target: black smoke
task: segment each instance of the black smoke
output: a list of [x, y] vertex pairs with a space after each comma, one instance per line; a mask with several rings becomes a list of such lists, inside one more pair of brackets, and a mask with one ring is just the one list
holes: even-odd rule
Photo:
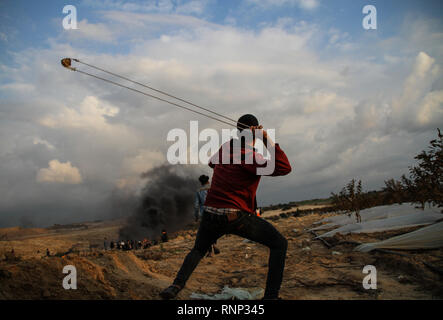
[[138, 197], [132, 197], [134, 208], [134, 212], [127, 220], [127, 224], [119, 230], [120, 239], [131, 239], [158, 238], [163, 228], [169, 232], [173, 232], [183, 228], [194, 220], [194, 203], [196, 191], [199, 186], [198, 178], [199, 174], [193, 167], [165, 164], [164, 165], [154, 168], [142, 174], [141, 178], [146, 179], [146, 183]]

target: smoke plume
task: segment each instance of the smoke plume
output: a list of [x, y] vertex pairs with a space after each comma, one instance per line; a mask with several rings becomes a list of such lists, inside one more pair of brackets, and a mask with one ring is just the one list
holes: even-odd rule
[[132, 198], [135, 202], [134, 213], [129, 217], [125, 226], [120, 229], [120, 239], [128, 239], [158, 238], [163, 228], [170, 232], [177, 231], [193, 221], [193, 216], [195, 193], [199, 185], [198, 180], [198, 175], [194, 169], [190, 167], [166, 164], [161, 166], [154, 168], [142, 174], [141, 178], [146, 179], [146, 183], [138, 197]]

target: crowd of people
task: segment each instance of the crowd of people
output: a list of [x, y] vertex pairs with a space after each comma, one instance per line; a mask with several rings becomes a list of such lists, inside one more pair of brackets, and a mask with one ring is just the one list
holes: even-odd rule
[[[113, 241], [115, 240], [108, 241], [105, 237], [104, 242], [104, 250], [112, 249], [111, 250], [115, 249], [120, 250], [131, 250], [146, 249], [154, 245], [156, 245], [160, 242], [157, 240], [151, 240], [147, 238], [140, 240], [123, 240]], [[162, 242], [168, 242], [168, 236], [166, 230], [162, 229], [160, 240]]]

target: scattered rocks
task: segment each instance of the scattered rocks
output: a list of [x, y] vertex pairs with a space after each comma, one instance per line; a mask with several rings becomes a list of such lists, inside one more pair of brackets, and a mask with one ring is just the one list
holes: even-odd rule
[[300, 246], [303, 248], [304, 247], [309, 247], [310, 245], [310, 240], [308, 239], [303, 239]]
[[401, 284], [406, 284], [411, 283], [410, 279], [407, 277], [403, 275], [399, 275], [397, 278], [398, 282], [403, 283]]

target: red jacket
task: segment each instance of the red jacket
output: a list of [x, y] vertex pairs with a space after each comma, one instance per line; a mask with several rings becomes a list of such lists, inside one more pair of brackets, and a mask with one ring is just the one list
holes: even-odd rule
[[[232, 141], [226, 142], [213, 157], [209, 160], [209, 166], [214, 169], [211, 187], [208, 192], [205, 204], [207, 206], [218, 208], [233, 208], [252, 213], [254, 212], [256, 205], [256, 191], [260, 181], [261, 175], [257, 175], [257, 168], [264, 167], [268, 165], [261, 154], [257, 153], [253, 148], [248, 146], [244, 148], [233, 150]], [[291, 166], [286, 155], [280, 148], [278, 144], [275, 144], [275, 169], [270, 176], [282, 176], [291, 173]], [[226, 157], [230, 159], [230, 164], [222, 164], [223, 151]], [[233, 164], [234, 159], [243, 159], [242, 164]], [[229, 143], [231, 143], [231, 148], [224, 148]], [[218, 164], [213, 164], [217, 158], [219, 159]], [[225, 152], [230, 149], [230, 155]]]

